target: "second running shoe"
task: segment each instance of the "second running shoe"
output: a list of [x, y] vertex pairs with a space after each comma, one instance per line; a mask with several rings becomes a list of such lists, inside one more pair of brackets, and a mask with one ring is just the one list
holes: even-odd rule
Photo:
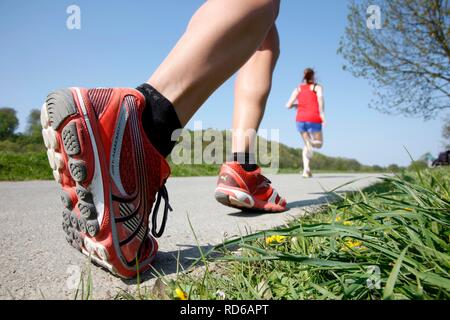
[[219, 176], [215, 193], [215, 197], [217, 201], [227, 206], [247, 211], [268, 212], [276, 213], [285, 211], [287, 203], [271, 185], [271, 183], [266, 177], [262, 175], [259, 167], [255, 170], [251, 172], [245, 171], [238, 162], [229, 162], [222, 165]]

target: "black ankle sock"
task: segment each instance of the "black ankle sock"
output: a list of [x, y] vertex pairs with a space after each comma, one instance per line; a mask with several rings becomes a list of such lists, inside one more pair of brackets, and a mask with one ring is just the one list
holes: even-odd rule
[[234, 161], [238, 162], [245, 171], [250, 172], [256, 170], [258, 167], [256, 163], [254, 154], [246, 153], [240, 152], [242, 153], [237, 152], [239, 153], [233, 153], [233, 161]]
[[142, 123], [147, 136], [157, 150], [165, 157], [169, 155], [175, 145], [176, 141], [171, 140], [174, 131], [182, 127], [172, 103], [154, 88], [150, 85], [145, 83], [136, 88], [145, 96], [146, 106], [143, 113]]

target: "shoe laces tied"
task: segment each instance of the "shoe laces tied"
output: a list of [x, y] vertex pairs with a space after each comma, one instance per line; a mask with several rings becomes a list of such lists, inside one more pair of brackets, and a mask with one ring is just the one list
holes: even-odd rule
[[261, 175], [262, 181], [264, 183], [268, 185], [271, 185], [272, 183], [268, 178], [263, 175]]
[[[173, 210], [169, 203], [169, 198], [167, 190], [164, 184], [159, 190], [155, 206], [154, 207], [152, 214], [152, 235], [157, 238], [161, 237], [164, 232], [164, 230], [166, 225], [168, 214], [168, 210], [173, 211]], [[164, 200], [164, 209], [163, 216], [161, 224], [159, 231], [157, 229], [157, 220], [161, 198], [165, 199]]]

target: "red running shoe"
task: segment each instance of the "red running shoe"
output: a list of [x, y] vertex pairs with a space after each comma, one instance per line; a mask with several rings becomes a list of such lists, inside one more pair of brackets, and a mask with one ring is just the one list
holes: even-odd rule
[[[68, 242], [95, 262], [121, 277], [130, 278], [148, 269], [158, 249], [157, 241], [149, 234], [149, 218], [156, 194], [158, 195], [152, 217], [153, 223], [152, 234], [157, 237], [162, 234], [169, 209], [167, 191], [164, 185], [170, 174], [169, 165], [148, 140], [141, 123], [142, 112], [145, 106], [145, 99], [139, 91], [125, 88], [109, 89], [104, 88], [98, 89], [69, 88], [50, 93], [41, 111], [42, 132], [50, 164], [55, 179], [62, 187], [61, 199], [65, 207], [62, 224]], [[156, 218], [162, 196], [166, 202], [161, 230], [156, 230]]]
[[233, 207], [242, 210], [250, 211], [277, 212], [282, 212], [286, 210], [286, 200], [280, 197], [275, 189], [271, 187], [271, 182], [261, 174], [260, 167], [254, 171], [250, 172], [245, 171], [238, 162], [230, 162], [223, 164], [219, 174], [218, 183], [215, 192], [215, 197], [217, 201], [227, 206]]

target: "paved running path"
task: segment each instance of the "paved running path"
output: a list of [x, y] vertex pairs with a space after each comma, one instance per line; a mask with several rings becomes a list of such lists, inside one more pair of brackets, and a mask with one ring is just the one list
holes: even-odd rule
[[[34, 182], [2, 182], [0, 186], [0, 299], [74, 299], [74, 285], [78, 269], [87, 267], [87, 258], [70, 247], [65, 240], [61, 225], [61, 213], [62, 205], [59, 201], [59, 187], [53, 181]], [[164, 235], [160, 240], [160, 251], [154, 264], [157, 269], [167, 274], [176, 273], [176, 258], [179, 251], [182, 264], [187, 265], [190, 257], [198, 257], [198, 249], [187, 219], [189, 217], [201, 245], [207, 247], [221, 242], [224, 238], [281, 225], [293, 217], [301, 215], [307, 207], [327, 202], [324, 190], [329, 190], [359, 178], [359, 180], [339, 190], [348, 191], [364, 187], [377, 181], [377, 175], [363, 174], [319, 174], [311, 179], [301, 179], [299, 175], [281, 175], [269, 176], [281, 195], [287, 198], [290, 210], [286, 213], [266, 215], [245, 214], [217, 203], [213, 196], [216, 177], [170, 178], [167, 185], [173, 212], [169, 214], [168, 224]], [[121, 289], [133, 290], [135, 282], [114, 277], [99, 267], [91, 266], [94, 290], [93, 297], [99, 299], [112, 298]], [[143, 276], [143, 283], [151, 286], [154, 276], [149, 272]]]

